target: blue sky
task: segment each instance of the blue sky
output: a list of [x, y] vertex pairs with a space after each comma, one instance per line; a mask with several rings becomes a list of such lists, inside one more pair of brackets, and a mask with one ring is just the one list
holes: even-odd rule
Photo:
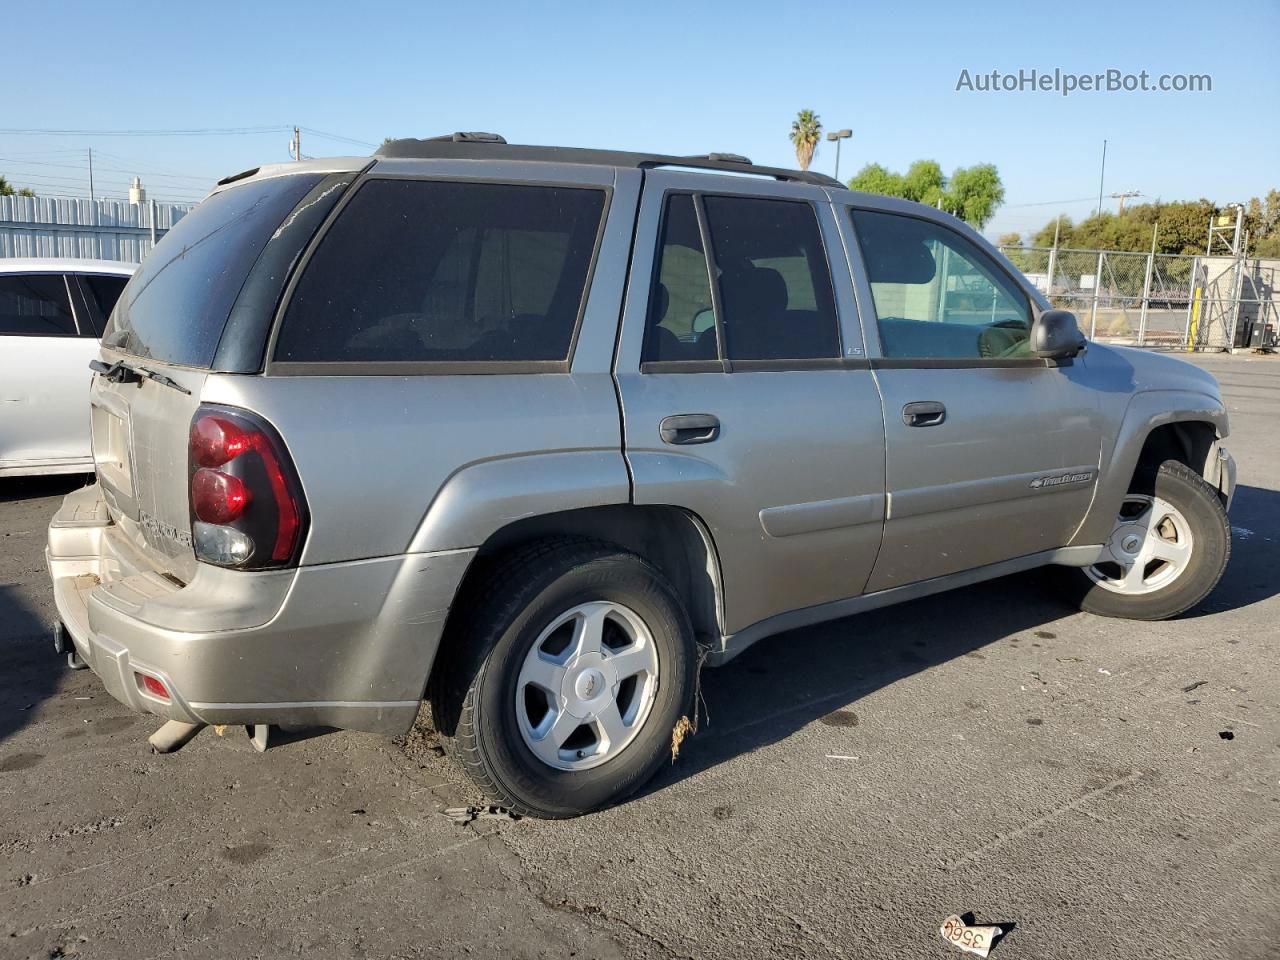
[[[247, 128], [296, 124], [362, 141], [472, 129], [497, 131], [513, 142], [609, 147], [673, 153], [740, 152], [763, 164], [795, 165], [787, 129], [798, 108], [814, 108], [828, 129], [853, 128], [842, 150], [842, 178], [872, 160], [900, 170], [919, 157], [936, 159], [946, 171], [976, 162], [996, 162], [1006, 186], [1006, 203], [986, 232], [1030, 231], [1060, 212], [1082, 218], [1096, 205], [1101, 141], [1109, 140], [1105, 192], [1139, 190], [1148, 198], [1242, 200], [1280, 185], [1280, 129], [1275, 122], [1280, 66], [1273, 44], [1280, 33], [1280, 4], [1273, 0], [1232, 3], [940, 3], [778, 2], [521, 3], [314, 3], [200, 4], [27, 3], [6, 13], [5, 74], [11, 79], [0, 128], [100, 130]], [[98, 193], [122, 195], [130, 173], [139, 173], [156, 198], [196, 198], [208, 180], [263, 162], [287, 159], [288, 132], [199, 136], [40, 136], [0, 132], [0, 173], [45, 195], [86, 192], [85, 148], [94, 147]], [[960, 71], [1054, 70], [1212, 74], [1211, 93], [974, 93], [955, 90]], [[368, 153], [368, 148], [304, 133], [305, 154]], [[813, 168], [832, 173], [835, 152], [824, 142]]]

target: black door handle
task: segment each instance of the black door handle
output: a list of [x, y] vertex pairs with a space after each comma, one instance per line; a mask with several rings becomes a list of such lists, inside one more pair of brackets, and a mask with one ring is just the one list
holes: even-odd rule
[[682, 445], [711, 442], [718, 438], [721, 424], [716, 416], [708, 414], [685, 414], [665, 417], [660, 424], [660, 434], [663, 441], [669, 444]]
[[903, 422], [910, 427], [927, 427], [942, 424], [946, 418], [946, 408], [942, 403], [934, 401], [911, 402], [904, 406], [902, 412]]

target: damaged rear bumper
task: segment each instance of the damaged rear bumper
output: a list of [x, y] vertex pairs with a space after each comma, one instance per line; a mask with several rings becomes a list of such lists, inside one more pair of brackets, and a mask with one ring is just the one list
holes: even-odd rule
[[[276, 571], [246, 572], [199, 564], [196, 576], [186, 585], [151, 568], [113, 525], [96, 484], [69, 495], [51, 522], [46, 553], [58, 612], [76, 651], [116, 699], [136, 711], [190, 723], [323, 725], [398, 735], [413, 724], [449, 607], [474, 550], [413, 554]], [[145, 678], [158, 680], [170, 697], [159, 697]]]

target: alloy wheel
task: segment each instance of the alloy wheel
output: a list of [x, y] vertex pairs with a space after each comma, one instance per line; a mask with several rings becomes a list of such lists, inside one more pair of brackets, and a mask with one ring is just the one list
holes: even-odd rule
[[1190, 562], [1194, 546], [1189, 523], [1178, 509], [1160, 497], [1131, 493], [1126, 496], [1107, 544], [1109, 556], [1084, 571], [1091, 579], [1105, 589], [1125, 595], [1141, 595], [1163, 589], [1182, 574]]
[[543, 630], [525, 657], [516, 685], [515, 708], [520, 731], [526, 745], [540, 761], [558, 770], [575, 771], [590, 769], [614, 758], [635, 739], [649, 716], [659, 682], [659, 662], [653, 637], [641, 618], [628, 607], [609, 601], [593, 601], [576, 606], [559, 615]]

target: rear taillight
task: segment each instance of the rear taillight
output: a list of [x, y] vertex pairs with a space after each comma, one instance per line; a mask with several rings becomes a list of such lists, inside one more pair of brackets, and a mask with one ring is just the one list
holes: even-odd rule
[[198, 559], [217, 565], [250, 569], [289, 566], [297, 563], [307, 523], [305, 500], [291, 459], [276, 431], [259, 416], [237, 409], [202, 404], [192, 422], [189, 446], [189, 494], [193, 545]]

